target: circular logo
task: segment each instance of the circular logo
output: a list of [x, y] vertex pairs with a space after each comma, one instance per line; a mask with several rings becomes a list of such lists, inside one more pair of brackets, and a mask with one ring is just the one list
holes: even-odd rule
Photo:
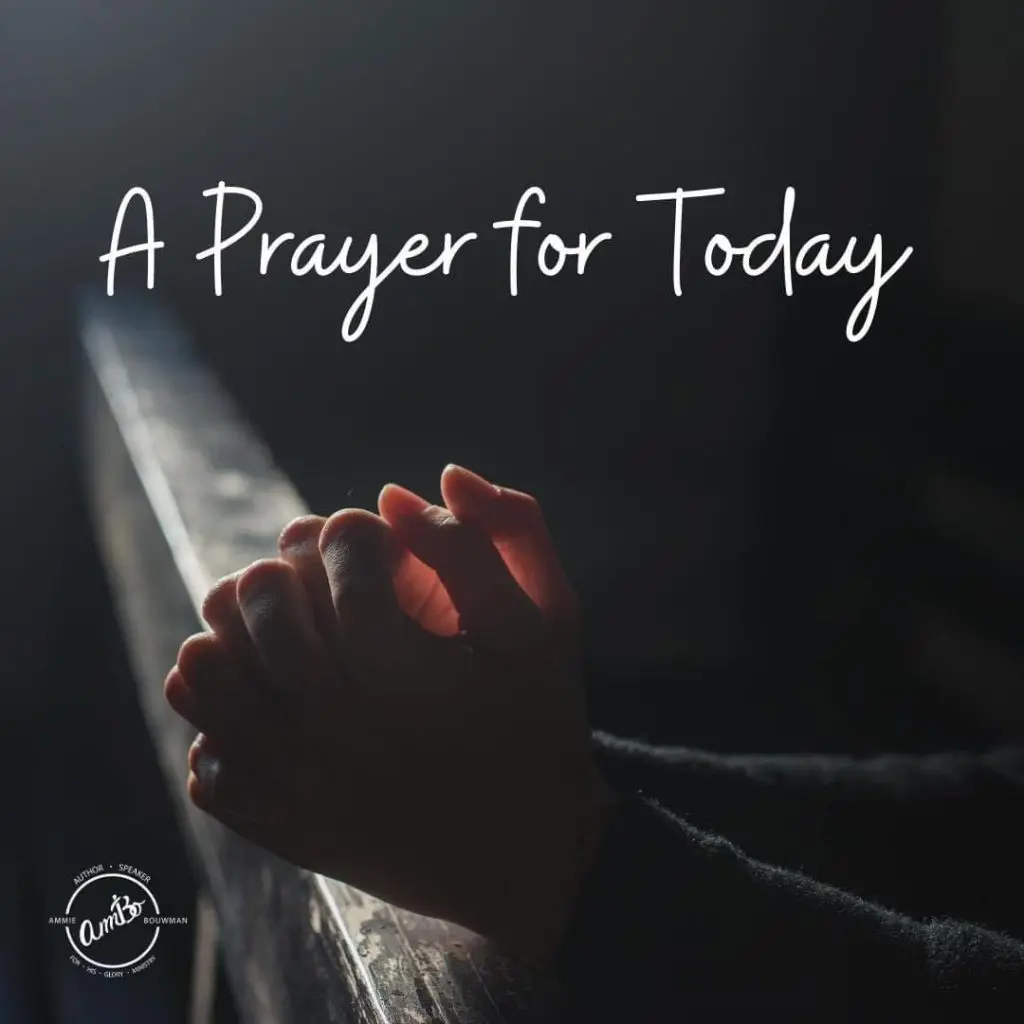
[[50, 918], [49, 924], [62, 926], [72, 950], [71, 961], [91, 974], [115, 977], [138, 973], [154, 962], [153, 951], [163, 926], [187, 924], [187, 918], [164, 916], [150, 885], [150, 876], [128, 864], [114, 866], [95, 865], [74, 878], [75, 887], [61, 916]]

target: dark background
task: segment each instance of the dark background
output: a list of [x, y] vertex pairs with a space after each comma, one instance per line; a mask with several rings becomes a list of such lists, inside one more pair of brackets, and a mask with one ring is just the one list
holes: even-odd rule
[[[453, 460], [539, 496], [588, 612], [591, 696], [596, 722], [726, 749], [872, 749], [978, 745], [1024, 726], [1020, 613], [1024, 608], [1018, 349], [1023, 335], [1019, 126], [1024, 122], [1024, 7], [1014, 0], [635, 2], [168, 3], [0, 1], [0, 458], [9, 584], [3, 607], [3, 711], [24, 752], [25, 722], [66, 722], [71, 692], [102, 688], [96, 668], [66, 633], [95, 634], [92, 556], [77, 487], [74, 287], [105, 284], [104, 253], [123, 192], [140, 184], [153, 195], [159, 239], [156, 297], [175, 310], [316, 511], [372, 502], [389, 479], [434, 495], [441, 467]], [[761, 278], [708, 276], [700, 263], [706, 238], [721, 230], [740, 243], [779, 226], [784, 188], [797, 187], [794, 239], [884, 235], [887, 264], [913, 244], [911, 261], [884, 287], [872, 331], [857, 345], [844, 340], [844, 324], [868, 277], [801, 278], [787, 300], [778, 267]], [[350, 346], [339, 326], [362, 281], [256, 273], [258, 231], [380, 236], [389, 253], [412, 233], [480, 232], [447, 277], [393, 278], [381, 285], [367, 332]], [[525, 267], [542, 232], [526, 232], [520, 297], [508, 296], [506, 236], [490, 231], [531, 184], [545, 188], [544, 227], [566, 235], [613, 231], [585, 274], [546, 279]], [[261, 227], [225, 257], [225, 295], [214, 298], [210, 264], [193, 258], [212, 241], [213, 202], [201, 194], [221, 179], [256, 190], [266, 203]], [[684, 222], [684, 297], [671, 294], [671, 209], [634, 203], [636, 193], [725, 186], [726, 196], [689, 205]], [[145, 283], [141, 258], [119, 267], [119, 288]], [[124, 238], [140, 237], [136, 206]], [[53, 759], [43, 742], [24, 757]]]
[[[64, 534], [73, 428], [71, 287], [104, 281], [103, 254], [121, 195], [140, 184], [153, 195], [161, 240], [156, 295], [176, 309], [316, 510], [370, 504], [388, 478], [435, 493], [439, 468], [456, 460], [539, 495], [591, 615], [594, 674], [669, 675], [683, 668], [742, 677], [785, 732], [791, 693], [815, 704], [820, 744], [854, 727], [838, 693], [917, 673], [907, 588], [935, 558], [917, 550], [934, 475], [956, 473], [956, 487], [1011, 503], [1019, 489], [1013, 352], [1020, 340], [1018, 159], [1022, 17], [1015, 3], [788, 3], [304, 4], [16, 3], [3, 3], [4, 216], [4, 459], [10, 531], [23, 532], [25, 508], [46, 540], [23, 571], [37, 625], [52, 592]], [[256, 234], [226, 255], [225, 295], [214, 298], [210, 265], [193, 258], [212, 241], [212, 201], [201, 194], [223, 177], [263, 196], [265, 230], [381, 237], [386, 251], [414, 232], [481, 232], [449, 278], [392, 278], [381, 287], [367, 333], [351, 346], [339, 339], [341, 321], [361, 282], [258, 274]], [[884, 288], [872, 332], [856, 346], [843, 340], [844, 322], [865, 280], [801, 278], [787, 301], [779, 275], [710, 277], [699, 263], [705, 240], [718, 229], [741, 241], [778, 226], [785, 185], [797, 186], [794, 238], [883, 234], [889, 263], [910, 243], [916, 254]], [[532, 183], [546, 189], [545, 226], [563, 233], [613, 231], [585, 275], [546, 279], [524, 267], [520, 298], [508, 296], [505, 237], [489, 229]], [[725, 186], [726, 197], [694, 201], [686, 212], [684, 297], [670, 291], [670, 208], [634, 203], [637, 192]], [[722, 741], [770, 744], [797, 740], [737, 710]], [[143, 283], [143, 259], [121, 265], [120, 287]], [[960, 581], [952, 614], [960, 622], [966, 589]], [[142, 228], [136, 207], [127, 234]], [[857, 725], [866, 742], [876, 723]]]

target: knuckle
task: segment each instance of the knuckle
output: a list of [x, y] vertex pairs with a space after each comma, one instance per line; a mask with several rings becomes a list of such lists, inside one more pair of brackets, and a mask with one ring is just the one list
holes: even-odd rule
[[501, 489], [501, 499], [506, 508], [511, 521], [524, 525], [533, 526], [543, 524], [544, 519], [542, 510], [538, 500], [533, 494], [507, 489]]
[[237, 579], [239, 574], [235, 573], [219, 579], [209, 591], [203, 601], [201, 611], [203, 618], [209, 621], [211, 614], [215, 616], [226, 607], [230, 606], [235, 600]]
[[163, 691], [165, 699], [174, 706], [179, 700], [186, 685], [180, 670], [172, 669], [165, 678], [163, 686]]
[[243, 603], [258, 592], [275, 591], [289, 585], [294, 575], [293, 566], [281, 559], [263, 559], [253, 563], [237, 576], [236, 593], [239, 601]]
[[291, 519], [282, 530], [278, 539], [278, 549], [283, 551], [306, 546], [311, 544], [315, 545], [327, 520], [321, 516], [310, 514]]
[[353, 544], [379, 543], [388, 527], [380, 517], [362, 509], [346, 509], [335, 513], [324, 522], [319, 537], [319, 549], [322, 553], [328, 548], [338, 543]]
[[206, 672], [219, 661], [221, 653], [220, 644], [215, 635], [208, 633], [201, 633], [188, 637], [182, 644], [178, 652], [177, 663], [178, 669], [185, 678]]
[[465, 526], [446, 508], [438, 506], [432, 506], [423, 512], [425, 523], [443, 536], [459, 536], [465, 534]]

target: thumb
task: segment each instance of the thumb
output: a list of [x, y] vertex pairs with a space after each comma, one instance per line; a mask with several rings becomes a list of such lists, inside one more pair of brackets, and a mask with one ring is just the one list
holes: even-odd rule
[[410, 637], [411, 622], [402, 612], [394, 589], [392, 571], [397, 552], [389, 526], [380, 517], [361, 509], [346, 509], [331, 516], [324, 525], [319, 538], [319, 548], [340, 630], [339, 641], [342, 657], [357, 674], [360, 669], [383, 669], [389, 666]]
[[449, 464], [441, 475], [441, 492], [447, 506], [459, 520], [475, 525], [487, 534], [498, 549], [514, 578], [540, 609], [549, 623], [568, 632], [579, 630], [581, 615], [578, 598], [560, 563], [554, 543], [548, 531], [540, 505], [532, 495], [495, 485], [467, 469]]
[[435, 571], [458, 614], [460, 628], [492, 645], [519, 647], [537, 636], [540, 619], [532, 602], [520, 587], [486, 533], [474, 525], [461, 521], [446, 508], [431, 505], [419, 496], [395, 484], [389, 484], [382, 491], [378, 502], [382, 517], [391, 524], [399, 541], [417, 558]]

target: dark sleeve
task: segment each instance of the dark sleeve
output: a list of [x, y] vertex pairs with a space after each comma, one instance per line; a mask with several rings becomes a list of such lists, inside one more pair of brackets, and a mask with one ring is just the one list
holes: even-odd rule
[[1024, 885], [1018, 881], [1024, 857], [1024, 750], [1010, 747], [985, 753], [878, 757], [867, 759], [803, 756], [725, 756], [682, 748], [658, 748], [599, 734], [594, 737], [599, 761], [610, 782], [624, 795], [642, 792], [702, 830], [724, 835], [757, 859], [790, 868], [915, 916], [948, 916], [972, 920], [998, 929], [1016, 931], [1024, 921]]
[[911, 1020], [1020, 1021], [1024, 1007], [1024, 945], [1011, 938], [972, 925], [946, 920], [918, 922], [792, 872], [755, 861], [726, 840], [707, 835], [650, 802], [637, 798], [626, 801], [607, 831], [585, 883], [560, 956], [560, 977], [580, 1023], [663, 1024], [668, 1021], [765, 1020], [764, 1010], [785, 1010], [783, 1019], [822, 1022]]

